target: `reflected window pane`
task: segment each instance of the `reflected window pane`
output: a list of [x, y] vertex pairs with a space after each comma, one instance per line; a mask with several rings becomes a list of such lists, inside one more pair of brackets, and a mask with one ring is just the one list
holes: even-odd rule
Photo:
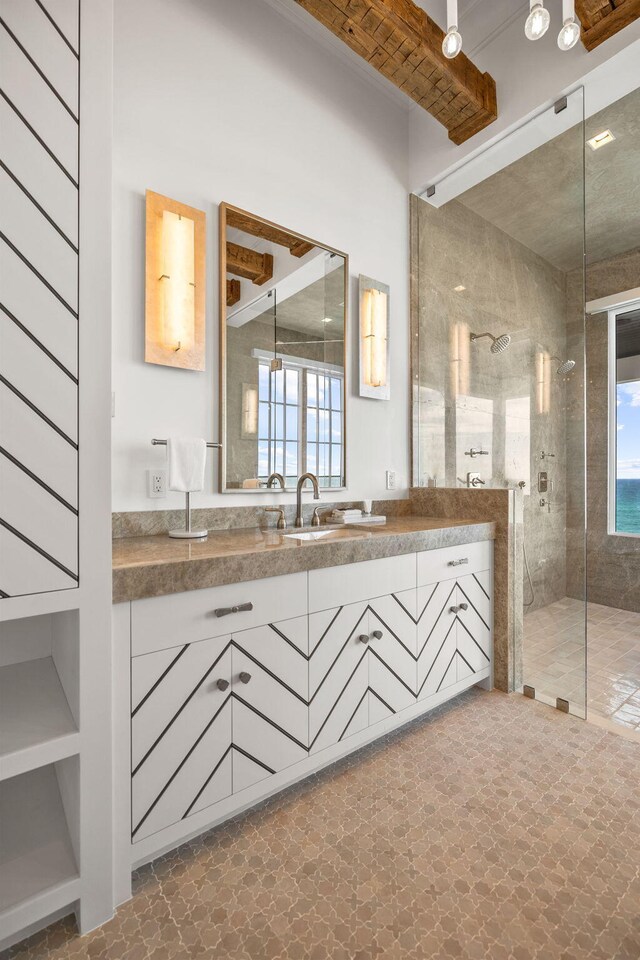
[[317, 473], [316, 444], [307, 444], [307, 462], [306, 467], [308, 471], [318, 474]]
[[318, 379], [318, 406], [321, 407], [325, 406], [325, 377], [319, 374]]
[[269, 435], [269, 407], [268, 403], [261, 402], [259, 405], [259, 411], [258, 432], [260, 439], [268, 439]]
[[341, 476], [341, 446], [333, 444], [331, 448], [331, 472], [332, 476]]
[[298, 467], [298, 447], [297, 443], [292, 443], [288, 442], [286, 445], [286, 468], [285, 472], [287, 477], [297, 477], [299, 472]]
[[317, 403], [317, 375], [313, 373], [307, 372], [307, 406], [315, 406]]
[[269, 369], [267, 364], [259, 364], [259, 396], [260, 400], [269, 400]]
[[284, 407], [278, 403], [275, 407], [275, 439], [280, 440], [284, 439]]
[[341, 410], [341, 381], [337, 378], [331, 378], [331, 406], [333, 410]]
[[290, 404], [298, 404], [298, 390], [299, 374], [297, 370], [286, 369], [286, 401]]
[[338, 413], [331, 413], [331, 438], [333, 442], [340, 442], [341, 438], [341, 415]]
[[329, 413], [325, 410], [319, 410], [319, 440], [326, 443], [329, 439], [328, 433], [329, 431]]
[[281, 442], [276, 442], [275, 446], [274, 471], [282, 473], [284, 469], [284, 444]]
[[311, 408], [307, 413], [307, 439], [314, 442], [317, 438], [317, 411]]
[[285, 371], [281, 370], [276, 371], [274, 376], [275, 382], [275, 401], [281, 404], [284, 400], [284, 372]]
[[258, 445], [258, 475], [266, 478], [269, 474], [269, 445], [267, 441], [260, 441]]
[[286, 410], [286, 436], [287, 440], [298, 440], [298, 408], [295, 406], [287, 405]]

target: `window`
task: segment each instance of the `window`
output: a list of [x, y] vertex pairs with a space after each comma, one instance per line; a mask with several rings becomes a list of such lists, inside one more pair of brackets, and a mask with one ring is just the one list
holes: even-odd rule
[[613, 309], [609, 314], [609, 380], [610, 412], [609, 529], [611, 533], [640, 536], [640, 303], [624, 308], [624, 313]]
[[282, 473], [287, 487], [295, 486], [298, 476], [307, 471], [316, 474], [321, 487], [342, 487], [343, 438], [342, 433], [343, 378], [333, 373], [284, 362], [282, 370], [271, 371], [269, 361], [261, 361], [259, 365], [258, 478], [265, 481], [272, 472]]

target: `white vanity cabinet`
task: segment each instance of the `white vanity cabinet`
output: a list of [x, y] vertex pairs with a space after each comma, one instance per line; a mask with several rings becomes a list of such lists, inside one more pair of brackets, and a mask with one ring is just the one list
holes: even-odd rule
[[[418, 669], [417, 698], [421, 700], [432, 697], [464, 680], [486, 672], [491, 666], [492, 609], [491, 597], [492, 583], [492, 543], [484, 542], [460, 547], [424, 552], [417, 555], [417, 604], [419, 613], [417, 619], [417, 659]], [[434, 573], [440, 575], [438, 580], [432, 580]]]
[[[416, 570], [414, 553], [402, 556], [361, 562], [342, 567], [309, 571], [310, 697], [310, 750], [314, 753], [336, 744], [414, 704], [416, 683]], [[322, 609], [336, 599], [340, 605]]]
[[140, 862], [248, 806], [481, 681], [491, 681], [492, 543], [488, 542], [372, 560], [131, 602], [128, 623], [131, 655], [131, 863]]

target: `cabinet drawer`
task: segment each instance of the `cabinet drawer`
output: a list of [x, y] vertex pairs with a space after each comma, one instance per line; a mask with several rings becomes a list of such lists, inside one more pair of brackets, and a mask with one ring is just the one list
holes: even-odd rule
[[424, 551], [417, 554], [417, 586], [422, 586], [492, 568], [492, 541], [483, 541], [464, 545]]
[[373, 598], [414, 588], [416, 584], [416, 554], [411, 554], [354, 563], [336, 567], [313, 570], [309, 571], [309, 609], [310, 613]]
[[[136, 601], [132, 601], [132, 655], [136, 656], [200, 640], [217, 637], [285, 619], [307, 615], [307, 574], [303, 572], [286, 576], [239, 583]], [[233, 611], [233, 607], [240, 607], [251, 604], [251, 609]]]

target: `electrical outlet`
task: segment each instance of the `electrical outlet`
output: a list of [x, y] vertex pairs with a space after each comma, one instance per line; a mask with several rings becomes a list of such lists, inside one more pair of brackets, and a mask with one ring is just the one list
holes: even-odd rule
[[147, 486], [149, 498], [166, 498], [166, 471], [162, 470], [147, 470]]
[[392, 470], [386, 470], [386, 490], [394, 490], [396, 487], [396, 472]]

